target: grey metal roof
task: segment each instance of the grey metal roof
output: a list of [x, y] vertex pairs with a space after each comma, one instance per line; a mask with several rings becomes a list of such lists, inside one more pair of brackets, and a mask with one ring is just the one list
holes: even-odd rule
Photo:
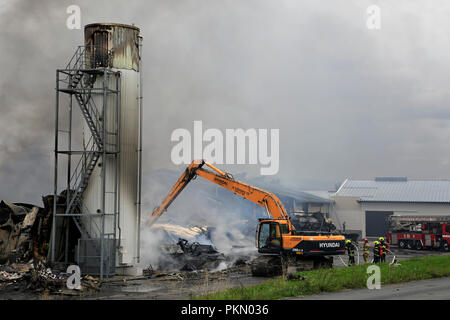
[[329, 197], [327, 198], [308, 192], [297, 190], [293, 191], [283, 187], [277, 186], [279, 187], [273, 187], [269, 190], [279, 197], [289, 197], [301, 202], [316, 203], [330, 203], [334, 202]]
[[450, 180], [420, 180], [398, 179], [389, 179], [364, 180], [351, 180], [349, 179], [344, 182], [336, 193], [337, 196], [349, 196], [360, 197], [360, 202], [411, 202], [444, 203], [450, 203]]

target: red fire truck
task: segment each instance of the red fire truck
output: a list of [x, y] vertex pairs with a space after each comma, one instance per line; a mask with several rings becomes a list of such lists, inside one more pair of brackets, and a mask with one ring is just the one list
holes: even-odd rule
[[390, 231], [385, 235], [388, 243], [395, 245], [402, 249], [415, 249], [419, 250], [426, 249], [431, 249], [449, 251], [450, 243], [450, 216], [391, 216], [387, 219], [390, 225]]

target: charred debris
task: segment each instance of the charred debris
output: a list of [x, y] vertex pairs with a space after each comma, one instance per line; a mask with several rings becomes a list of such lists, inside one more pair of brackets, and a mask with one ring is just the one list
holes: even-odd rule
[[[0, 202], [0, 291], [5, 292], [18, 292], [22, 290], [30, 290], [35, 293], [42, 292], [72, 295], [88, 290], [98, 290], [99, 280], [90, 276], [84, 276], [81, 280], [82, 284], [80, 290], [68, 290], [66, 286], [69, 275], [65, 271], [64, 266], [52, 265], [48, 264], [51, 241], [53, 211], [53, 195], [42, 197], [43, 207], [22, 203], [12, 203], [4, 200]], [[66, 200], [63, 192], [57, 199], [57, 203], [63, 205]]]
[[[57, 294], [71, 296], [100, 290], [101, 284], [100, 279], [87, 275], [83, 276], [81, 280], [81, 290], [68, 290], [66, 284], [70, 274], [66, 273], [67, 264], [75, 264], [77, 235], [78, 230], [75, 225], [69, 226], [71, 234], [66, 244], [64, 234], [58, 232], [55, 251], [60, 261], [64, 261], [65, 245], [70, 248], [66, 263], [56, 264], [50, 264], [51, 244], [53, 217], [53, 195], [49, 195], [42, 198], [42, 206], [23, 203], [12, 203], [4, 200], [0, 202], [0, 292], [24, 292]], [[235, 244], [226, 255], [218, 250], [211, 239], [215, 229], [206, 227], [191, 226], [187, 227], [179, 226], [173, 223], [155, 225], [155, 229], [162, 235], [159, 247], [159, 260], [157, 265], [147, 265], [143, 277], [150, 278], [163, 276], [167, 277], [174, 272], [192, 273], [230, 270], [236, 267], [245, 267], [252, 257], [233, 254], [238, 252], [241, 246]], [[57, 210], [65, 211], [66, 197], [64, 191], [57, 198]], [[226, 239], [237, 240], [230, 234], [225, 234]], [[65, 229], [57, 227], [57, 230]]]
[[184, 227], [173, 224], [156, 224], [152, 227], [159, 232], [161, 241], [158, 248], [159, 254], [159, 258], [156, 265], [149, 265], [145, 273], [150, 274], [155, 270], [178, 271], [220, 271], [229, 268], [246, 266], [256, 253], [254, 250], [249, 251], [245, 251], [246, 246], [240, 244], [244, 239], [239, 242], [232, 234], [228, 233], [222, 236], [227, 242], [232, 243], [226, 254], [217, 249], [213, 241], [216, 230], [217, 229], [205, 226], [200, 227], [198, 226]]

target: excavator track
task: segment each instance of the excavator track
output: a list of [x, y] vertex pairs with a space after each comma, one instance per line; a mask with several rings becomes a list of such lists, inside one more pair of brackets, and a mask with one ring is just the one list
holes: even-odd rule
[[304, 271], [318, 269], [333, 268], [333, 259], [330, 257], [321, 256], [305, 258], [306, 257], [297, 257], [293, 256], [289, 257], [280, 255], [260, 255], [251, 262], [251, 266], [252, 276], [263, 277], [270, 277], [289, 274], [292, 274], [299, 271]]
[[251, 266], [252, 276], [267, 277], [275, 276], [284, 274], [285, 269], [285, 265], [282, 260], [281, 256], [277, 255], [260, 255], [251, 262]]

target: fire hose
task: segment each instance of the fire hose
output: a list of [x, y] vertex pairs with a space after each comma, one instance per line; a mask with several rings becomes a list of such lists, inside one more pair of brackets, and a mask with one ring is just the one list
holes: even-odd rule
[[341, 261], [342, 262], [344, 266], [348, 267], [348, 266], [343, 260], [341, 256], [338, 256]]
[[389, 265], [395, 264], [396, 262], [396, 257], [393, 252], [392, 252], [388, 249], [385, 250], [390, 253], [393, 257], [393, 258], [390, 264]]
[[[393, 257], [393, 258], [390, 264], [389, 265], [395, 264], [396, 262], [396, 257], [393, 252], [388, 249], [385, 250], [390, 253]], [[374, 259], [373, 260], [372, 258], [371, 263], [374, 263]]]
[[355, 245], [355, 246], [357, 253], [357, 259], [358, 257], [356, 265], [359, 265], [360, 259], [359, 254], [359, 250], [357, 245]]

